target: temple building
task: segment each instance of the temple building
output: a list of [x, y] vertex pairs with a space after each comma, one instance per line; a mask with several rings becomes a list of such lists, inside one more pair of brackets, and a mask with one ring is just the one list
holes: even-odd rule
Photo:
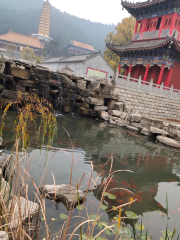
[[149, 82], [152, 80], [154, 84], [160, 85], [163, 83], [165, 87], [171, 88], [172, 84], [175, 89], [180, 89], [180, 79], [179, 81], [180, 72], [180, 0], [149, 0], [144, 2], [132, 3], [126, 1], [122, 1], [122, 5], [136, 20], [136, 22], [133, 39], [130, 43], [117, 46], [110, 43], [106, 43], [106, 47], [110, 49], [120, 57], [119, 72], [123, 66], [125, 69], [125, 76], [130, 75], [130, 77], [137, 79], [141, 76], [142, 80]]
[[39, 25], [38, 34], [31, 34], [35, 37], [38, 37], [39, 40], [44, 41], [49, 41], [53, 39], [49, 37], [50, 30], [51, 14], [51, 3], [50, 5], [49, 0], [45, 1], [47, 2], [44, 2], [42, 9], [41, 14]]
[[83, 43], [72, 40], [68, 46], [66, 46], [66, 48], [70, 54], [78, 55], [81, 54], [95, 53], [94, 47], [90, 45]]
[[23, 48], [27, 46], [33, 49], [34, 53], [37, 54], [41, 53], [41, 51], [44, 47], [43, 45], [38, 39], [31, 36], [21, 34], [13, 32], [11, 30], [6, 34], [0, 35], [0, 51], [4, 54], [8, 54], [9, 51], [13, 52], [13, 55], [17, 57], [19, 57], [21, 52], [23, 49]]

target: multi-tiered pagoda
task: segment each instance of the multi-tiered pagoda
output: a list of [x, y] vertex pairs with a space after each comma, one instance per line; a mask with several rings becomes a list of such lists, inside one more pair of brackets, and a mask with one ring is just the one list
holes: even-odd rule
[[122, 1], [122, 5], [132, 16], [136, 18], [136, 22], [134, 34], [132, 42], [118, 46], [108, 43], [105, 45], [120, 57], [119, 72], [122, 66], [125, 68], [125, 75], [131, 74], [130, 76], [137, 79], [141, 76], [142, 80], [150, 82], [152, 78], [154, 83], [159, 85], [163, 83], [167, 88], [172, 86], [177, 89], [180, 89], [180, 0], [148, 0], [148, 1], [136, 3], [131, 3], [126, 1]]

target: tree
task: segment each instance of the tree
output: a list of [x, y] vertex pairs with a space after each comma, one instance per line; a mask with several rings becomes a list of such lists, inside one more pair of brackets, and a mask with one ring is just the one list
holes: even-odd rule
[[[135, 20], [131, 15], [131, 17], [123, 19], [122, 22], [123, 23], [118, 23], [118, 24], [113, 32], [110, 32], [107, 36], [105, 40], [107, 42], [109, 42], [115, 45], [127, 44], [128, 43], [131, 41], [132, 41], [134, 30], [135, 24]], [[120, 60], [120, 58], [114, 53], [111, 50], [107, 49], [106, 51], [105, 49], [104, 56], [105, 58], [113, 68], [116, 71], [118, 67], [118, 63]]]
[[36, 60], [38, 64], [39, 62], [40, 64], [42, 57], [43, 56], [35, 56], [33, 49], [31, 49], [31, 48], [27, 46], [28, 47], [25, 47], [22, 51], [20, 55], [22, 59], [30, 61]]
[[34, 52], [32, 48], [31, 50], [31, 48], [27, 46], [28, 47], [25, 47], [22, 51], [20, 55], [22, 59], [30, 61], [33, 61], [34, 59]]

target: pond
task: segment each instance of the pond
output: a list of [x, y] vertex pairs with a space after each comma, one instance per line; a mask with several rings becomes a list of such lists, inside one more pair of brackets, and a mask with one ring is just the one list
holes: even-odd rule
[[[81, 184], [81, 190], [86, 191], [93, 165], [93, 180], [90, 185], [90, 189], [85, 204], [86, 209], [81, 212], [81, 216], [87, 220], [87, 214], [96, 214], [99, 206], [102, 191], [99, 187], [109, 174], [111, 167], [111, 161], [107, 162], [110, 157], [113, 156], [113, 163], [111, 172], [119, 170], [129, 170], [133, 172], [123, 171], [115, 172], [108, 188], [108, 191], [114, 188], [124, 188], [125, 190], [114, 190], [110, 193], [117, 196], [115, 200], [107, 199], [102, 203], [110, 208], [129, 202], [133, 195], [126, 190], [129, 190], [135, 194], [137, 201], [124, 207], [121, 215], [125, 216], [125, 211], [132, 211], [140, 217], [135, 221], [141, 224], [141, 219], [145, 228], [144, 233], [152, 234], [154, 239], [158, 239], [162, 236], [161, 231], [166, 229], [167, 225], [169, 230], [173, 231], [176, 225], [178, 234], [180, 231], [180, 151], [166, 147], [157, 143], [153, 140], [123, 129], [110, 127], [103, 122], [99, 122], [92, 119], [82, 118], [61, 115], [57, 117], [57, 136], [53, 145], [54, 149], [50, 150], [47, 156], [46, 149], [40, 150], [36, 148], [37, 143], [33, 141], [34, 135], [34, 129], [31, 135], [32, 144], [28, 150], [28, 163], [31, 162], [28, 171], [38, 186], [45, 170], [45, 175], [43, 179], [46, 180], [46, 184], [54, 184], [53, 175], [57, 185], [64, 184], [69, 184], [70, 180], [72, 157], [73, 159], [73, 170], [72, 181], [75, 186], [77, 182], [85, 174]], [[45, 199], [47, 223], [51, 228], [52, 240], [62, 226], [63, 222], [60, 218], [60, 213], [69, 214], [63, 203], [59, 202], [53, 203], [53, 201]], [[13, 142], [13, 125], [16, 114], [15, 112], [9, 112], [5, 119], [5, 124], [3, 134], [3, 146], [7, 155], [10, 153]], [[114, 217], [118, 216], [118, 211], [109, 211], [100, 209], [99, 214], [103, 216], [100, 218], [108, 224], [114, 223]], [[79, 214], [79, 209], [74, 210], [69, 234], [73, 231]], [[44, 220], [41, 216], [41, 225], [40, 236], [43, 240], [45, 234]], [[33, 184], [30, 182], [29, 191], [29, 197], [34, 199]], [[116, 239], [113, 235], [102, 234], [104, 239]], [[126, 219], [125, 222], [132, 233], [132, 225], [131, 221]], [[168, 199], [168, 206], [169, 214], [171, 218], [167, 219], [166, 194]], [[100, 231], [96, 225], [94, 234]], [[80, 239], [77, 235], [72, 239]], [[71, 141], [73, 145], [73, 151], [72, 149]], [[22, 162], [24, 166], [27, 164]], [[80, 233], [77, 230], [76, 234]], [[97, 176], [101, 173], [101, 176]]]

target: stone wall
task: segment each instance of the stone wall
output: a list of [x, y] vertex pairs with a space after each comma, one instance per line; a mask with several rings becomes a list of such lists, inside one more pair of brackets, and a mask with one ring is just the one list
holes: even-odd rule
[[180, 98], [174, 98], [163, 96], [153, 93], [148, 93], [142, 90], [135, 89], [129, 88], [123, 86], [119, 87], [119, 85], [117, 89], [118, 100], [125, 102], [126, 106], [128, 109], [132, 109], [132, 112], [139, 112], [139, 113], [150, 117], [166, 119], [173, 119], [180, 120]]

